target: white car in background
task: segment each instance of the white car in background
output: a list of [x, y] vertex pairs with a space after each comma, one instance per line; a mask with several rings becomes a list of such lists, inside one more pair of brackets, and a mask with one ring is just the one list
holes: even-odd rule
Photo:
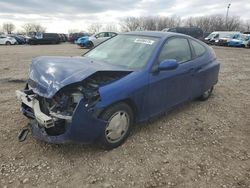
[[96, 46], [101, 43], [108, 39], [117, 35], [117, 33], [113, 32], [101, 32], [90, 36], [86, 36], [79, 38], [76, 42], [76, 44], [82, 47], [92, 48], [92, 47]]
[[17, 42], [15, 38], [6, 36], [0, 36], [0, 46], [1, 44], [4, 45], [13, 45], [17, 44]]

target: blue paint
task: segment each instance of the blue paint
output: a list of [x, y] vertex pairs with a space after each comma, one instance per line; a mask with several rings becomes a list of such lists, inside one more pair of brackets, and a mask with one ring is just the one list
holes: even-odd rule
[[[73, 113], [72, 123], [68, 125], [68, 129], [64, 134], [57, 136], [49, 136], [44, 133], [41, 128], [37, 127], [36, 123], [33, 123], [32, 128], [33, 135], [39, 139], [49, 142], [57, 143], [74, 142], [82, 142], [86, 143], [93, 142], [98, 138], [105, 127], [105, 122], [97, 118], [95, 113], [101, 111], [111, 105], [120, 101], [129, 101], [129, 103], [134, 109], [136, 118], [136, 122], [144, 121], [161, 113], [169, 110], [184, 102], [192, 100], [216, 84], [218, 80], [219, 66], [212, 48], [201, 42], [188, 36], [180, 34], [164, 32], [130, 32], [123, 35], [132, 35], [158, 37], [160, 39], [155, 50], [148, 61], [147, 65], [141, 69], [137, 70], [129, 70], [122, 67], [112, 65], [102, 62], [91, 62], [91, 60], [85, 57], [43, 57], [35, 58], [30, 68], [30, 79], [34, 80], [37, 84], [33, 89], [35, 93], [47, 98], [53, 97], [59, 90], [68, 85], [79, 82], [99, 71], [131, 71], [131, 73], [118, 80], [106, 85], [100, 86], [99, 91], [101, 100], [91, 109], [86, 108], [82, 99]], [[164, 44], [168, 38], [178, 36], [194, 40], [201, 44], [207, 50], [204, 54], [197, 58], [192, 57], [192, 60], [180, 64], [174, 68], [174, 61], [170, 62], [173, 70], [157, 71], [152, 71], [154, 66], [157, 62], [157, 58]], [[193, 56], [195, 51], [191, 48]]]

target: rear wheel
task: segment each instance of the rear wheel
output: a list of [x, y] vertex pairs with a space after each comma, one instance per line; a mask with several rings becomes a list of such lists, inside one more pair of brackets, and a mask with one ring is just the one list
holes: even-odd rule
[[11, 42], [10, 41], [6, 41], [5, 45], [6, 44], [7, 45], [11, 45]]
[[131, 108], [125, 103], [121, 102], [114, 105], [110, 107], [102, 113], [101, 118], [107, 122], [105, 129], [101, 136], [99, 141], [101, 146], [105, 149], [109, 150], [117, 147], [121, 145], [127, 138], [128, 137], [131, 130], [134, 119], [133, 112]]
[[198, 98], [200, 101], [204, 101], [208, 99], [211, 95], [213, 91], [213, 87], [211, 87], [211, 88], [207, 90]]
[[94, 45], [90, 40], [86, 46], [86, 47], [90, 49], [94, 47]]

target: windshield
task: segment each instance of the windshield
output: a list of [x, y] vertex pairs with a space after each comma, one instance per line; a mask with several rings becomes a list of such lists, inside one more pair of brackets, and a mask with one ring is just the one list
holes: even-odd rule
[[216, 33], [212, 33], [208, 35], [207, 38], [213, 38], [217, 35], [219, 34]]
[[132, 69], [138, 69], [144, 67], [149, 59], [154, 50], [159, 39], [158, 38], [150, 37], [139, 36], [129, 35], [119, 35], [103, 43], [92, 50], [83, 56], [99, 61], [103, 61], [107, 63], [115, 65], [122, 66]]

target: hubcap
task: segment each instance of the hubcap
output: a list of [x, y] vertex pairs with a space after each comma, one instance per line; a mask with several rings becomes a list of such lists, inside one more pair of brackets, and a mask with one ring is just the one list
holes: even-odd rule
[[108, 142], [113, 143], [115, 143], [119, 141], [123, 138], [127, 131], [129, 126], [129, 115], [124, 111], [119, 111], [115, 113], [114, 113], [112, 117], [109, 119], [105, 132], [106, 137]]

